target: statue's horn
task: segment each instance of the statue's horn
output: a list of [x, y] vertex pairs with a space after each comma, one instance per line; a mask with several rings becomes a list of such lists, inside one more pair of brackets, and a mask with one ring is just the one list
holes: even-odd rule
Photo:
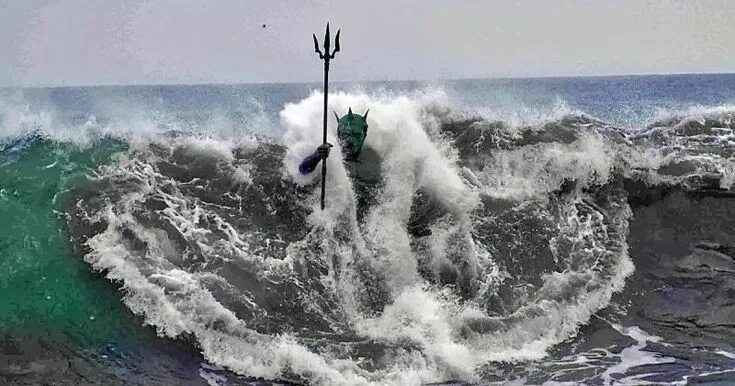
[[369, 108], [365, 113], [363, 117], [366, 121], [367, 120], [369, 111]]
[[336, 112], [336, 111], [333, 110], [334, 114], [335, 117], [338, 123], [339, 123], [339, 119], [340, 119]]
[[353, 114], [350, 106], [348, 113], [348, 115], [352, 116]]

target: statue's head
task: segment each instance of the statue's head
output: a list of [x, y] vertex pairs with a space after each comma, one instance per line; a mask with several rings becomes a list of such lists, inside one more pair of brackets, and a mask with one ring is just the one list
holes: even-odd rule
[[360, 153], [366, 137], [368, 127], [367, 120], [369, 109], [364, 115], [354, 114], [350, 108], [347, 114], [340, 118], [335, 113], [338, 123], [338, 137], [341, 145], [344, 158], [350, 160], [356, 160]]

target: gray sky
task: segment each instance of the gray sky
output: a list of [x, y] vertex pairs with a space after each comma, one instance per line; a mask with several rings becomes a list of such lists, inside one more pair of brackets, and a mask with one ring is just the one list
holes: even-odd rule
[[334, 31], [342, 27], [342, 50], [332, 67], [331, 80], [422, 79], [430, 80], [452, 78], [703, 72], [735, 72], [735, 0], [599, 1], [566, 0], [424, 1], [375, 0], [363, 1], [108, 0], [0, 0], [0, 86], [205, 83], [317, 81], [321, 79], [321, 67], [313, 51], [311, 32], [322, 38], [325, 22], [330, 19]]

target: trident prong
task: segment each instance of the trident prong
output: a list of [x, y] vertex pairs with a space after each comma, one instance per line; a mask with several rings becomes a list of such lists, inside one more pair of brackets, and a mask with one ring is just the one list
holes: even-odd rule
[[320, 59], [323, 59], [324, 57], [324, 56], [320, 49], [319, 49], [317, 37], [313, 33], [313, 38], [314, 42], [315, 52], [319, 54]]
[[330, 28], [329, 23], [327, 23], [323, 45], [324, 51], [319, 48], [319, 43], [317, 38], [315, 34], [312, 34], [315, 48], [315, 53], [319, 54], [319, 58], [328, 61], [335, 58], [335, 54], [340, 51], [340, 36], [341, 30], [338, 31], [335, 37], [335, 45], [334, 50], [330, 53], [331, 42], [330, 41]]
[[338, 31], [335, 38], [335, 48], [333, 52], [331, 53], [330, 58], [330, 59], [334, 59], [336, 53], [340, 51], [340, 34], [341, 30], [338, 29]]

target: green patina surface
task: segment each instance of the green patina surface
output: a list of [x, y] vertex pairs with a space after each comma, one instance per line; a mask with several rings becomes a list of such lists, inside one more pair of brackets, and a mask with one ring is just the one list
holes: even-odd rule
[[349, 159], [354, 159], [359, 156], [367, 134], [368, 125], [367, 121], [368, 111], [364, 115], [354, 114], [350, 108], [349, 113], [338, 119], [338, 137], [342, 145], [345, 157]]

